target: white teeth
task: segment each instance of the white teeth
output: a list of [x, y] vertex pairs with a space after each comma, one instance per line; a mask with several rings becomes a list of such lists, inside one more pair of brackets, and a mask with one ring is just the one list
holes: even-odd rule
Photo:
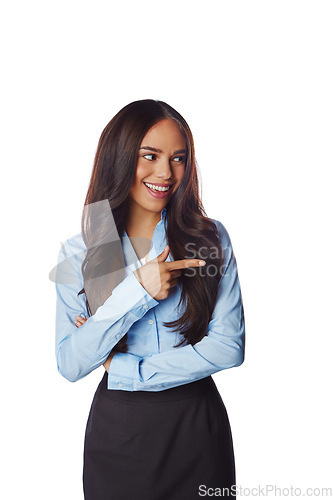
[[145, 185], [154, 190], [158, 191], [162, 191], [164, 192], [169, 190], [170, 188], [170, 186], [166, 187], [159, 186], [155, 186], [155, 185], [144, 182]]

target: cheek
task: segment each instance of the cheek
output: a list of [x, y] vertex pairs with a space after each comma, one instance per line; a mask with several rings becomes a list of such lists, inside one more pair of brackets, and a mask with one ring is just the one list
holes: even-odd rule
[[144, 179], [150, 175], [152, 169], [150, 165], [146, 162], [140, 162], [140, 159], [137, 164], [135, 181], [138, 185]]
[[130, 190], [131, 194], [134, 194], [139, 191], [142, 184], [142, 180], [144, 179], [146, 175], [145, 168], [144, 168], [138, 164], [136, 171], [136, 175], [133, 183]]
[[184, 176], [185, 172], [185, 166], [178, 168], [176, 172], [175, 171], [175, 175], [178, 185], [181, 182]]

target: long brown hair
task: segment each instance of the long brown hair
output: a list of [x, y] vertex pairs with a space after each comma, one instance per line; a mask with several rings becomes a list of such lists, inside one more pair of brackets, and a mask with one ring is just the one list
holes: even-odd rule
[[[185, 343], [194, 345], [206, 335], [209, 322], [217, 300], [218, 284], [222, 274], [223, 254], [216, 225], [207, 216], [200, 199], [196, 160], [192, 133], [185, 119], [173, 108], [163, 101], [147, 99], [133, 102], [121, 109], [111, 120], [104, 129], [99, 140], [88, 190], [85, 201], [81, 224], [82, 235], [88, 251], [82, 265], [84, 287], [79, 293], [85, 293], [88, 312], [89, 316], [93, 315], [111, 294], [113, 289], [125, 277], [123, 255], [119, 238], [110, 237], [110, 228], [105, 209], [93, 212], [89, 207], [98, 206], [98, 202], [106, 202], [107, 210], [111, 210], [115, 229], [121, 238], [127, 221], [129, 192], [135, 179], [138, 150], [145, 135], [151, 127], [161, 120], [170, 118], [177, 124], [186, 141], [187, 154], [184, 175], [180, 184], [168, 203], [166, 213], [166, 240], [170, 247], [170, 252], [174, 260], [187, 259], [186, 244], [191, 243], [191, 258], [204, 258], [207, 265], [203, 268], [191, 268], [190, 276], [184, 272], [178, 279], [178, 283], [181, 287], [180, 305], [186, 306], [183, 315], [175, 321], [164, 322], [164, 326], [172, 328], [184, 337], [176, 347]], [[127, 352], [127, 332], [112, 350]], [[215, 250], [204, 254], [198, 252], [204, 248]], [[213, 268], [215, 272], [207, 272]]]

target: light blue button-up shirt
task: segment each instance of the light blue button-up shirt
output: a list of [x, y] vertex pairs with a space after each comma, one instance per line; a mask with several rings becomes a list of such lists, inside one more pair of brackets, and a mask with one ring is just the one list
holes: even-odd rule
[[[217, 226], [223, 251], [226, 260], [223, 266], [223, 274], [219, 282], [217, 302], [211, 318], [206, 336], [194, 345], [189, 344], [175, 348], [183, 336], [163, 326], [163, 321], [173, 321], [183, 314], [186, 305], [178, 306], [181, 290], [180, 285], [172, 287], [167, 298], [163, 300], [155, 300], [143, 287], [133, 273], [141, 264], [125, 231], [121, 242], [126, 264], [126, 276], [120, 284], [115, 287], [110, 297], [97, 310], [93, 316], [88, 317], [85, 295], [76, 295], [84, 286], [81, 266], [87, 250], [80, 233], [66, 240], [59, 253], [58, 262], [67, 261], [68, 283], [55, 283], [57, 295], [56, 312], [56, 356], [58, 371], [68, 380], [74, 382], [84, 377], [105, 362], [111, 350], [124, 335], [128, 334], [128, 353], [116, 352], [111, 362], [108, 374], [108, 388], [129, 391], [160, 391], [201, 379], [224, 369], [238, 366], [244, 361], [245, 339], [245, 327], [243, 305], [236, 260], [228, 232], [220, 221], [211, 219]], [[166, 217], [165, 207], [155, 228], [148, 260], [151, 260], [161, 253], [167, 244], [165, 231]], [[78, 315], [89, 318], [80, 328], [76, 327], [75, 320]], [[173, 261], [170, 253], [165, 261]]]

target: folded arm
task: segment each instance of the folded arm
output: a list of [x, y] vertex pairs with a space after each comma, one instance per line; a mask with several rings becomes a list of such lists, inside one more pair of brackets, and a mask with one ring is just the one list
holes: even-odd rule
[[144, 316], [152, 308], [159, 304], [143, 287], [132, 272], [114, 289], [110, 297], [99, 307], [94, 315], [89, 317], [79, 329], [75, 324], [75, 319], [77, 315], [88, 316], [84, 295], [76, 295], [83, 287], [83, 277], [68, 240], [61, 247], [58, 258], [58, 265], [62, 266], [62, 279], [55, 282], [57, 295], [56, 304], [56, 327], [55, 350], [58, 372], [69, 381], [74, 382], [85, 376], [105, 362], [111, 350], [127, 332], [133, 324]]

